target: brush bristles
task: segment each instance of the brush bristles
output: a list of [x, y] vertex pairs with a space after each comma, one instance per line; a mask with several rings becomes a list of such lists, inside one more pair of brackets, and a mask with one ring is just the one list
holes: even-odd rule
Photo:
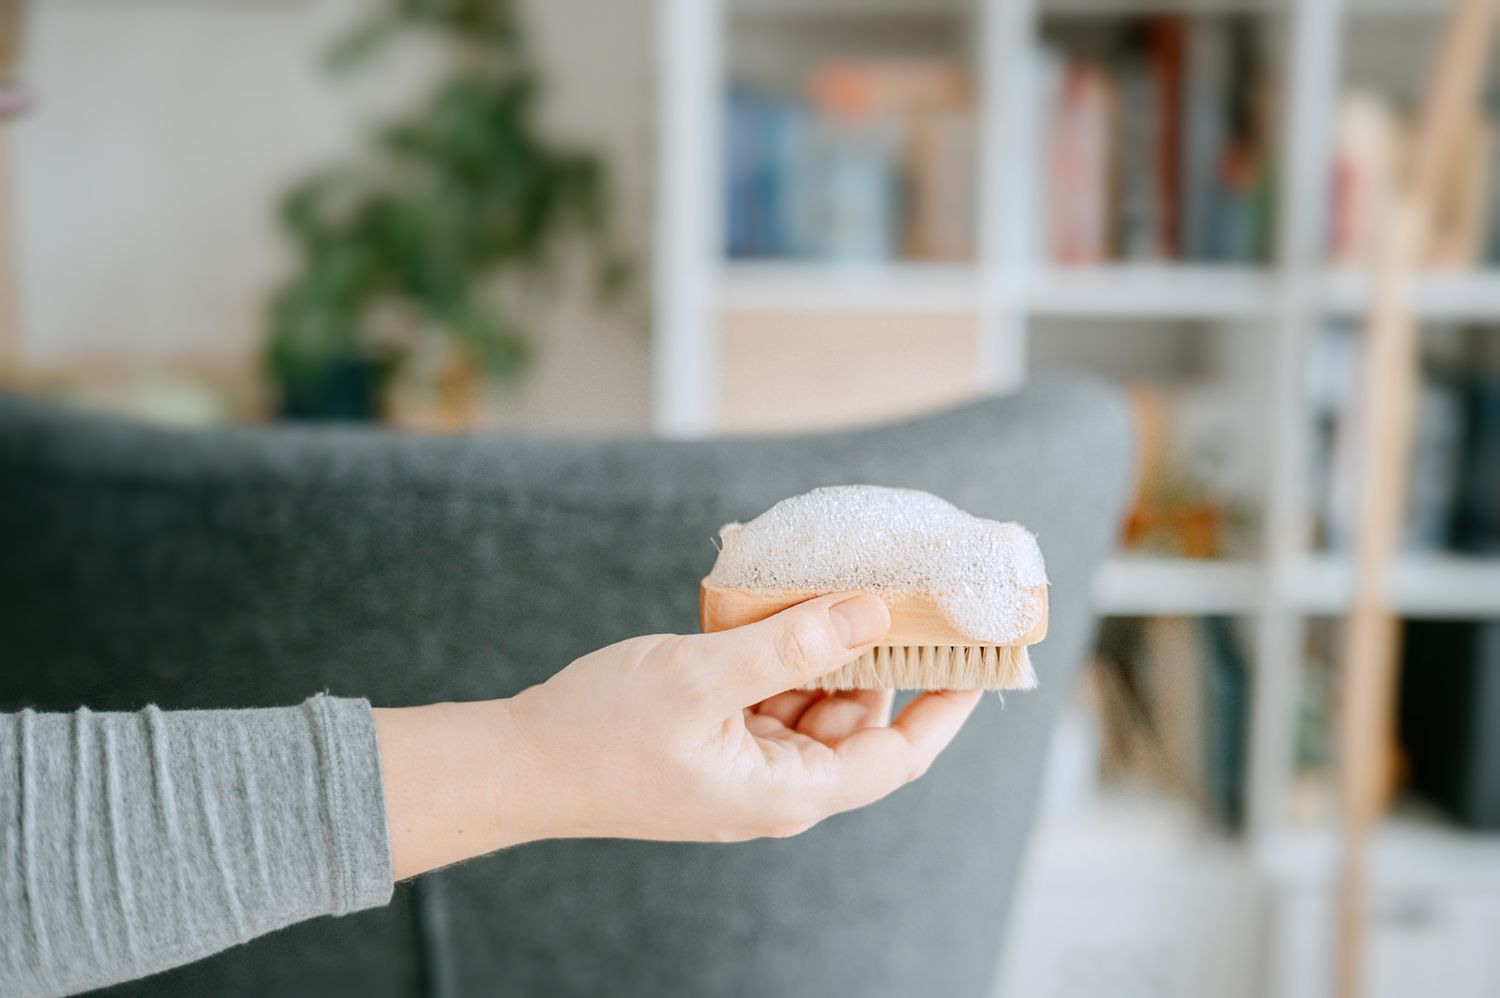
[[996, 646], [950, 646], [879, 646], [853, 662], [806, 685], [804, 689], [829, 691], [863, 689], [958, 690], [975, 689], [998, 690], [1005, 689], [1028, 690], [1036, 687], [1037, 681], [1026, 645]]

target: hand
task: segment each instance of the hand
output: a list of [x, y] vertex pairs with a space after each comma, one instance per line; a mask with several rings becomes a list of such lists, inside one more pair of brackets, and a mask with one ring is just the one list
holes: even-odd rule
[[796, 834], [830, 815], [873, 802], [922, 774], [957, 732], [980, 699], [978, 691], [923, 693], [890, 724], [891, 692], [807, 693], [795, 688], [866, 653], [890, 626], [885, 604], [869, 594], [842, 593], [811, 600], [764, 621], [718, 634], [636, 638], [590, 653], [542, 684], [507, 700], [376, 712], [397, 879], [496, 848], [542, 838], [591, 837], [724, 841]]

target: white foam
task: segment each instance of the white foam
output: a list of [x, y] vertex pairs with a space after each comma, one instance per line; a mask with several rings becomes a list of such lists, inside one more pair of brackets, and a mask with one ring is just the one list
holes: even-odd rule
[[721, 529], [721, 551], [708, 580], [713, 585], [751, 590], [925, 592], [932, 596], [954, 627], [977, 641], [1005, 644], [1020, 639], [1038, 623], [1043, 606], [1037, 589], [1046, 584], [1045, 566], [1034, 536], [1022, 526], [974, 517], [942, 499], [922, 491], [859, 485], [824, 488], [784, 500], [746, 524], [732, 523]]

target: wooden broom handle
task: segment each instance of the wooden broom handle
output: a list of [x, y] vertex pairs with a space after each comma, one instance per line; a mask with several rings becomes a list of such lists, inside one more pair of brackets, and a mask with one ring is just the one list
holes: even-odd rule
[[1428, 242], [1436, 198], [1449, 168], [1462, 124], [1477, 100], [1494, 20], [1496, 0], [1454, 0], [1419, 114], [1413, 156], [1378, 250], [1371, 287], [1372, 301], [1364, 336], [1358, 504], [1354, 591], [1341, 666], [1342, 695], [1339, 752], [1340, 798], [1343, 822], [1336, 986], [1338, 998], [1357, 998], [1361, 993], [1368, 890], [1368, 842], [1390, 782], [1389, 747], [1394, 726], [1398, 625], [1388, 601], [1388, 571], [1400, 541], [1409, 473], [1419, 361], [1418, 333], [1409, 298], [1409, 284]]

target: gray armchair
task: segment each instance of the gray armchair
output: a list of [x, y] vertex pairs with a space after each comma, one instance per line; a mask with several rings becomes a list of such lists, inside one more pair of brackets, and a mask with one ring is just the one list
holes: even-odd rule
[[404, 884], [388, 908], [295, 926], [220, 955], [116, 990], [128, 994], [363, 995], [985, 995], [996, 963], [1009, 898], [1027, 839], [1050, 725], [1083, 656], [1091, 625], [1087, 581], [1115, 538], [1132, 462], [1128, 418], [1116, 393], [1091, 381], [1047, 379], [1018, 393], [899, 424], [834, 434], [693, 442], [482, 437], [420, 438], [362, 429], [175, 431], [103, 420], [0, 397], [0, 710], [290, 705], [321, 689], [389, 705], [506, 695], [541, 680], [583, 652], [634, 634], [695, 629], [697, 582], [712, 564], [716, 528], [818, 485], [863, 482], [928, 489], [979, 515], [1022, 521], [1038, 533], [1052, 576], [1051, 635], [1034, 651], [1041, 689], [988, 700], [929, 776], [870, 809], [835, 817], [802, 837], [729, 846], [590, 841], [535, 843]]

